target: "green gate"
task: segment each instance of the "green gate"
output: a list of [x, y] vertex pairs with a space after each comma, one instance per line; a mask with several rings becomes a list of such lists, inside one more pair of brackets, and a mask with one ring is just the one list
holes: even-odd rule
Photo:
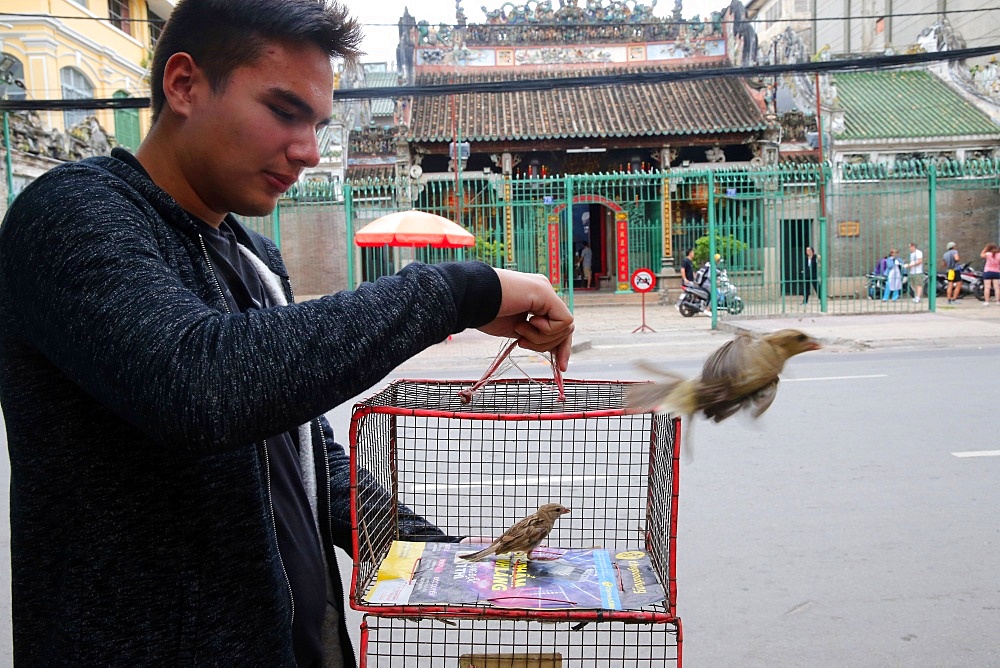
[[[677, 169], [661, 172], [624, 172], [535, 178], [494, 174], [433, 175], [420, 181], [408, 179], [332, 184], [300, 184], [291, 189], [272, 216], [246, 219], [249, 226], [279, 242], [295, 285], [301, 295], [325, 294], [393, 273], [410, 261], [436, 262], [475, 258], [499, 267], [547, 275], [572, 307], [575, 293], [585, 287], [579, 260], [584, 240], [593, 250], [593, 288], [612, 293], [629, 292], [630, 273], [641, 266], [670, 279], [688, 247], [695, 248], [699, 264], [717, 255], [745, 305], [738, 317], [818, 313], [886, 313], [936, 309], [935, 277], [947, 241], [957, 242], [962, 258], [981, 268], [979, 252], [1000, 230], [1000, 159], [964, 161], [900, 160], [891, 165], [847, 164], [833, 173], [828, 165], [803, 164], [762, 167], [717, 166], [712, 169]], [[476, 245], [466, 249], [357, 248], [353, 233], [371, 219], [409, 207], [432, 212], [456, 221], [475, 235]], [[911, 241], [923, 252], [928, 288], [919, 304], [908, 293], [884, 300], [881, 277], [872, 274], [880, 259], [894, 249], [905, 263]], [[819, 257], [818, 286], [805, 280], [805, 247], [811, 246]], [[735, 316], [724, 311], [713, 313], [713, 319]]]

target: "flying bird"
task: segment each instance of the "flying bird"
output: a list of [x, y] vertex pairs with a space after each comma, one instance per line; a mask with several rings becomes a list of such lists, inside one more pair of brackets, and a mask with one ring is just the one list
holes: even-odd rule
[[744, 409], [748, 409], [753, 417], [757, 418], [769, 408], [775, 397], [781, 372], [786, 361], [792, 356], [822, 347], [817, 340], [798, 330], [784, 329], [756, 338], [745, 332], [723, 345], [706, 360], [700, 376], [690, 379], [656, 370], [640, 363], [645, 368], [667, 378], [665, 383], [636, 385], [629, 393], [630, 407], [659, 412], [675, 412], [684, 414], [689, 418], [700, 411], [706, 418], [719, 422]]
[[514, 525], [487, 547], [475, 553], [459, 556], [463, 559], [470, 561], [480, 561], [491, 555], [500, 555], [513, 552], [525, 552], [529, 561], [532, 557], [532, 551], [542, 543], [553, 529], [555, 521], [562, 515], [570, 513], [570, 509], [558, 503], [545, 503], [536, 512], [521, 520]]

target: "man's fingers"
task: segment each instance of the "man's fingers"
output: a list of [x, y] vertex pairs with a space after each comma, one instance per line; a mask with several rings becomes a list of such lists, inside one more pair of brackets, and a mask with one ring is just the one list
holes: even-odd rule
[[559, 323], [558, 327], [553, 328], [547, 319], [537, 316], [526, 322], [518, 324], [515, 328], [519, 347], [538, 352], [552, 352], [555, 356], [557, 367], [566, 372], [571, 351], [574, 327], [573, 323]]

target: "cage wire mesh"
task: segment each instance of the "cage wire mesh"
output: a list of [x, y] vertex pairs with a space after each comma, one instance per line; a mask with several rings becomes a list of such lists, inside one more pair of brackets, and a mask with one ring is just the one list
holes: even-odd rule
[[362, 627], [362, 649], [361, 668], [403, 668], [433, 666], [445, 666], [461, 668], [567, 668], [571, 666], [600, 666], [604, 668], [659, 668], [670, 662], [680, 663], [682, 630], [679, 619], [675, 624], [633, 624], [613, 622], [583, 626], [567, 622], [542, 625], [522, 620], [449, 620], [389, 618], [366, 615]]
[[[582, 659], [614, 659], [597, 665], [647, 666], [641, 657], [624, 646], [652, 647], [648, 665], [659, 665], [677, 650], [680, 621], [676, 614], [675, 555], [679, 421], [664, 414], [630, 412], [626, 406], [630, 382], [564, 380], [562, 402], [553, 379], [504, 378], [486, 383], [467, 404], [460, 395], [473, 381], [398, 380], [355, 407], [351, 425], [352, 508], [355, 537], [354, 571], [350, 596], [352, 607], [376, 615], [367, 623], [377, 628], [368, 642], [374, 665], [387, 665], [394, 651], [438, 659], [491, 648], [508, 653], [538, 646], [538, 652], [560, 650]], [[485, 603], [444, 603], [432, 606], [374, 603], [367, 598], [394, 540], [434, 540], [434, 536], [409, 535], [411, 514], [422, 516], [451, 536], [495, 537], [548, 501], [562, 503], [573, 510], [557, 522], [546, 542], [551, 548], [602, 549], [614, 554], [639, 550], [647, 554], [666, 598], [637, 609], [496, 609]], [[556, 626], [516, 626], [528, 619], [560, 623]], [[581, 622], [591, 632], [570, 631], [575, 625], [566, 620]], [[418, 621], [430, 617], [448, 617], [449, 621]], [[611, 630], [610, 621], [628, 622]], [[469, 625], [472, 618], [486, 626]]]

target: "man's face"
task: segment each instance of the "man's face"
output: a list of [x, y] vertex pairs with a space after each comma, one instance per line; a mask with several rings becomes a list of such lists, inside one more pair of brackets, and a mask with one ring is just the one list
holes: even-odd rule
[[266, 215], [274, 209], [280, 196], [293, 185], [304, 168], [318, 164], [317, 131], [327, 123], [332, 111], [333, 72], [329, 57], [319, 47], [270, 43], [256, 62], [236, 69], [223, 90], [213, 94], [204, 82], [185, 124], [185, 174], [205, 209], [200, 214], [212, 224], [229, 212], [253, 216]]

